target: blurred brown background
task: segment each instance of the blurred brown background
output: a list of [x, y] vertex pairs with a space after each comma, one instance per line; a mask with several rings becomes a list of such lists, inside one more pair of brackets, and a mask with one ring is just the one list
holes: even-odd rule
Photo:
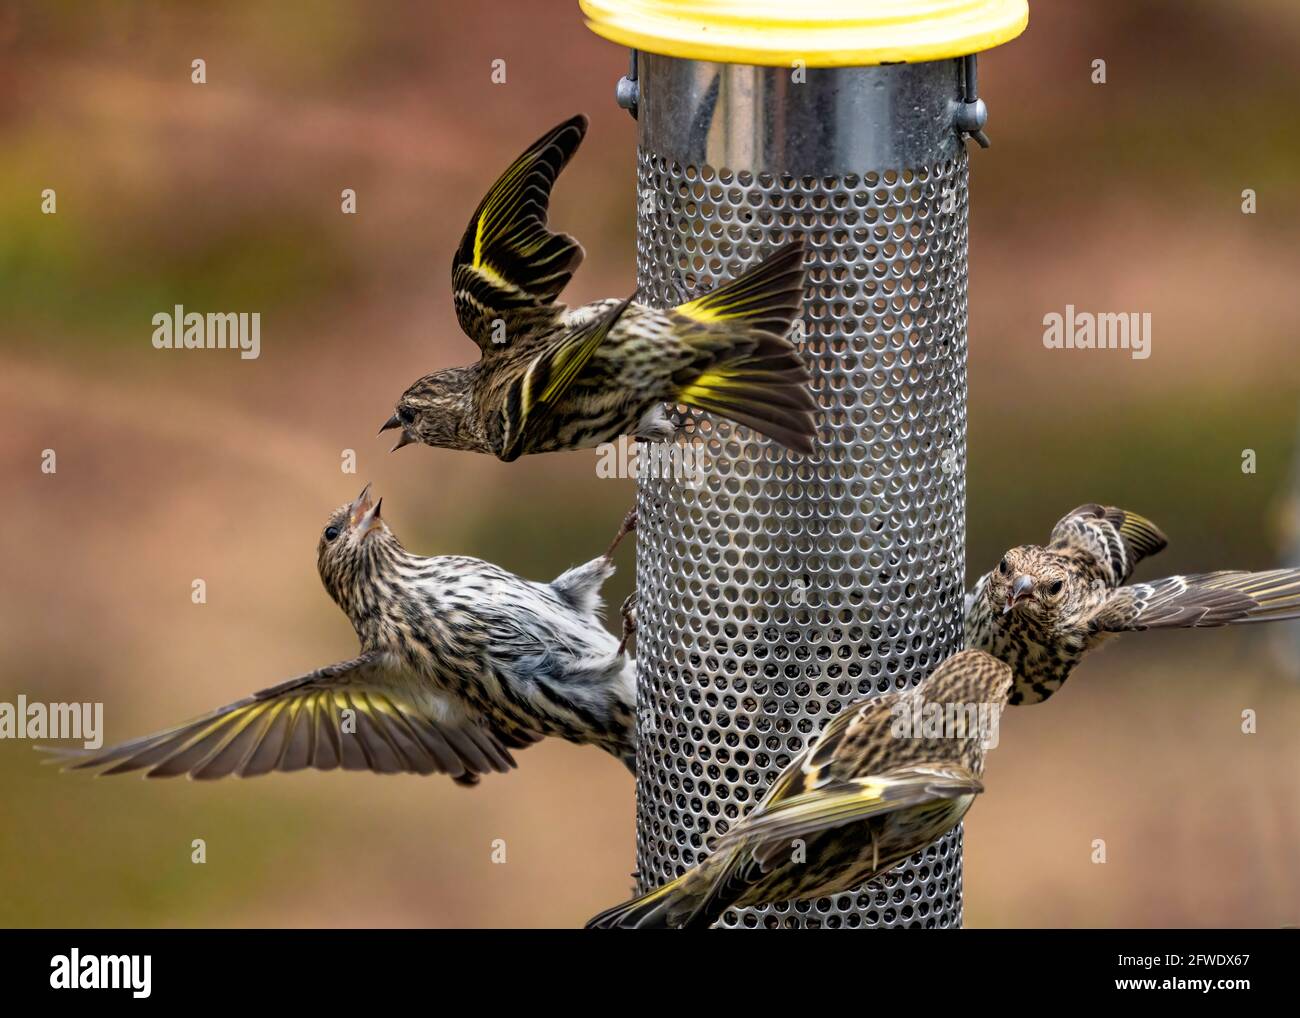
[[[373, 479], [394, 529], [418, 552], [477, 554], [541, 579], [599, 551], [633, 496], [632, 482], [597, 479], [594, 452], [533, 457], [513, 464], [417, 447], [390, 457], [374, 431], [414, 376], [473, 356], [449, 306], [449, 258], [473, 206], [498, 171], [542, 130], [579, 109], [593, 116], [589, 140], [556, 189], [552, 221], [583, 239], [589, 257], [567, 295], [575, 303], [633, 287], [634, 122], [612, 102], [626, 53], [587, 32], [575, 3], [332, 3], [8, 3], [0, 14], [0, 562], [0, 700], [103, 700], [108, 741], [146, 733], [354, 651], [354, 636], [315, 578], [314, 549], [326, 513]], [[1285, 548], [1300, 372], [1296, 338], [1300, 7], [1278, 0], [1243, 3], [1037, 3], [1026, 35], [980, 62], [994, 148], [972, 153], [970, 577], [990, 566], [1007, 544], [1042, 539], [1057, 515], [1087, 499], [1123, 503], [1161, 522], [1174, 543], [1145, 573], [1273, 564]], [[7, 925], [574, 925], [626, 893], [633, 861], [634, 782], [611, 757], [556, 741], [526, 751], [519, 771], [467, 792], [444, 780], [308, 773], [210, 785], [60, 775], [40, 765], [28, 742], [0, 741], [0, 923]], [[1296, 646], [1266, 629], [1136, 636], [1089, 662], [1060, 698], [1007, 714], [984, 794], [967, 823], [966, 916], [969, 925], [1275, 925], [1300, 923], [1300, 687], [1283, 676]], [[193, 310], [262, 312], [262, 356], [153, 350], [151, 317], [178, 302]], [[1152, 312], [1153, 356], [1043, 349], [1042, 316], [1069, 303], [1086, 310]], [[616, 605], [631, 585], [631, 553], [608, 593]], [[340, 214], [341, 188], [357, 189], [359, 215]], [[191, 839], [207, 839], [207, 865], [190, 864]], [[1259, 734], [1240, 734], [1242, 709], [1258, 711]], [[57, 190], [58, 214], [40, 215], [42, 189]], [[1257, 189], [1259, 214], [1241, 214], [1242, 189]], [[192, 59], [207, 60], [207, 85], [190, 84]], [[190, 603], [193, 578], [208, 582], [208, 604]], [[44, 448], [57, 450], [57, 475], [39, 472]], [[1090, 862], [1092, 839], [1106, 839], [1108, 864]], [[345, 448], [360, 458], [356, 477], [339, 471]], [[1258, 473], [1241, 473], [1242, 449], [1257, 451]], [[1090, 83], [1095, 58], [1107, 60], [1107, 84]], [[506, 840], [507, 864], [492, 864], [492, 840]], [[490, 83], [495, 58], [507, 62], [507, 84]]]

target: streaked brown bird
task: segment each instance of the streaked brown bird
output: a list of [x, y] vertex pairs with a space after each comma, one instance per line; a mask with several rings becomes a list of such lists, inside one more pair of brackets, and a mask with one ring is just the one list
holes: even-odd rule
[[1056, 523], [1046, 546], [1025, 545], [1010, 549], [995, 569], [980, 578], [966, 598], [965, 626], [967, 646], [988, 651], [1011, 665], [1017, 678], [1009, 702], [1014, 705], [1041, 702], [1055, 693], [1087, 654], [1118, 634], [1157, 628], [1199, 628], [1300, 618], [1300, 568], [1255, 572], [1231, 570], [1174, 576], [1141, 584], [1127, 583], [1137, 563], [1166, 547], [1166, 537], [1153, 523], [1135, 513], [1094, 503], [1081, 506]]
[[401, 429], [395, 449], [411, 443], [488, 453], [508, 462], [523, 454], [593, 447], [624, 435], [663, 440], [675, 432], [664, 404], [682, 404], [744, 424], [800, 453], [811, 453], [815, 431], [809, 371], [787, 334], [801, 309], [804, 285], [804, 242], [796, 238], [731, 282], [667, 311], [626, 300], [607, 299], [571, 309], [556, 300], [585, 255], [577, 241], [546, 226], [550, 194], [556, 179], [584, 137], [588, 120], [579, 114], [546, 133], [509, 166], [478, 206], [452, 261], [454, 305], [461, 328], [481, 349], [477, 364], [438, 371], [419, 379], [404, 392], [382, 430]]
[[330, 515], [318, 543], [318, 570], [326, 590], [354, 624], [361, 654], [264, 690], [170, 730], [102, 750], [55, 752], [72, 766], [112, 774], [142, 770], [150, 777], [188, 776], [205, 779], [312, 768], [446, 774], [470, 786], [488, 771], [504, 772], [516, 766], [511, 751], [550, 736], [600, 747], [635, 767], [635, 684], [633, 664], [601, 622], [601, 586], [614, 571], [611, 554], [633, 521], [628, 521], [605, 556], [571, 569], [550, 583], [527, 581], [491, 563], [463, 556], [421, 557], [407, 552], [382, 518], [367, 486], [354, 501]]
[[904, 860], [957, 825], [981, 790], [985, 753], [1012, 684], [1010, 667], [984, 652], [967, 650], [951, 657], [914, 689], [863, 700], [836, 715], [813, 745], [783, 771], [753, 810], [718, 839], [710, 855], [682, 876], [641, 897], [601, 913], [588, 923], [589, 928], [705, 928], [717, 921], [727, 909], [818, 897], [854, 889]]

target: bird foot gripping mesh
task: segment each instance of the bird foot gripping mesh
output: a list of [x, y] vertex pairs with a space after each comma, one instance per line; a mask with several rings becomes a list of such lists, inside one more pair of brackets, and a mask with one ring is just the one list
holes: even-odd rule
[[[692, 472], [641, 477], [638, 490], [639, 705], [638, 874], [643, 892], [676, 876], [705, 856], [712, 842], [756, 803], [781, 770], [817, 736], [825, 720], [853, 701], [914, 685], [961, 645], [965, 534], [967, 155], [954, 115], [964, 99], [961, 60], [877, 67], [807, 68], [805, 82], [794, 82], [789, 68], [713, 63], [641, 53], [638, 86], [638, 282], [641, 301], [668, 307], [724, 282], [782, 243], [802, 234], [810, 246], [801, 345], [813, 373], [819, 412], [819, 448], [806, 459], [725, 420], [695, 414], [676, 442], [698, 444]], [[948, 927], [961, 925], [961, 832], [959, 828], [855, 894], [727, 912], [721, 926]]]

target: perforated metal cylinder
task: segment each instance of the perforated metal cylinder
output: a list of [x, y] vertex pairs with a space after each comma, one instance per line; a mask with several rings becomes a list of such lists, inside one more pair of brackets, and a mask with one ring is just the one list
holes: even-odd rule
[[[676, 441], [701, 447], [703, 472], [641, 478], [638, 490], [639, 702], [638, 877], [644, 891], [676, 876], [705, 856], [713, 840], [755, 805], [775, 777], [841, 708], [859, 699], [914, 685], [960, 645], [964, 571], [967, 270], [967, 156], [952, 119], [962, 93], [960, 61], [803, 71], [710, 63], [640, 55], [638, 273], [641, 300], [664, 308], [705, 292], [799, 233], [811, 246], [801, 344], [815, 376], [820, 447], [806, 459], [727, 421], [697, 414]], [[961, 925], [961, 833], [958, 829], [859, 891], [813, 902], [784, 903], [728, 912], [719, 926], [950, 927]]]

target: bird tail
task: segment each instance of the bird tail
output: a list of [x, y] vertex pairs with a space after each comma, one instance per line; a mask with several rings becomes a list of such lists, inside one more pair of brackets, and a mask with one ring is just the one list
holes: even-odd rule
[[682, 876], [644, 895], [604, 911], [591, 919], [586, 925], [586, 929], [663, 929], [678, 928], [676, 918], [684, 911], [692, 911], [689, 903], [690, 897], [686, 889], [686, 876]]
[[584, 615], [603, 616], [603, 600], [601, 590], [604, 583], [615, 571], [616, 567], [608, 557], [603, 556], [567, 570], [551, 582], [550, 586], [574, 611]]
[[733, 280], [721, 285], [704, 295], [674, 308], [677, 312], [702, 323], [736, 322], [779, 335], [785, 335], [802, 309], [805, 275], [803, 264], [806, 250], [804, 238], [800, 237], [780, 248]]
[[749, 851], [727, 849], [714, 853], [681, 876], [641, 896], [602, 912], [589, 921], [587, 929], [706, 929], [712, 926], [744, 893], [760, 870]]
[[816, 431], [810, 373], [796, 346], [785, 336], [803, 306], [805, 241], [801, 238], [785, 246], [737, 278], [696, 299], [674, 308], [675, 312], [710, 328], [693, 331], [683, 341], [711, 355], [700, 372], [681, 381], [674, 399], [687, 406], [718, 415], [747, 426], [804, 455], [812, 453]]

